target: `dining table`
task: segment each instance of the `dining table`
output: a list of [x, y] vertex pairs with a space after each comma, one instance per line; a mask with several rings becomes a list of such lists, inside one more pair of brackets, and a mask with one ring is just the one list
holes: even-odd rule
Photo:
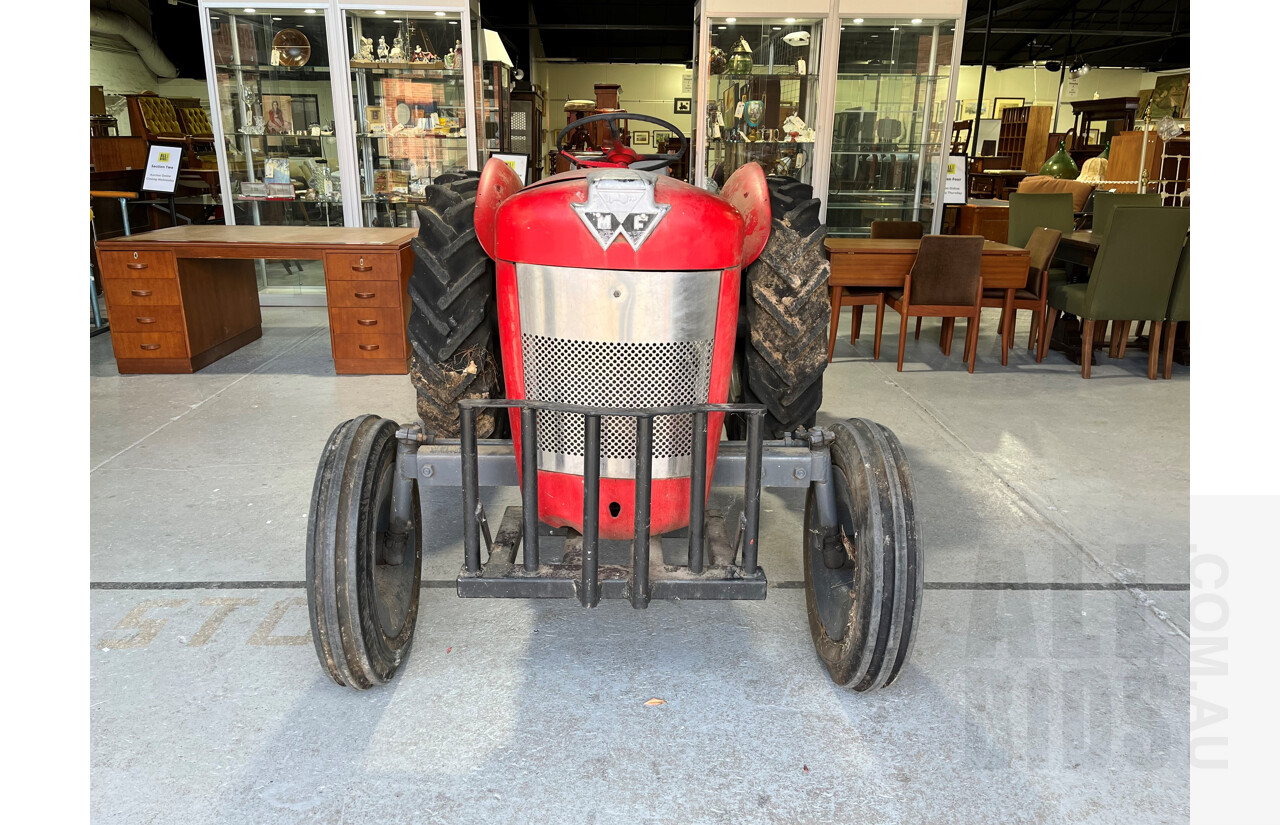
[[[894, 289], [903, 287], [919, 251], [920, 239], [828, 238], [824, 241], [831, 265], [829, 285], [833, 288], [846, 287]], [[983, 245], [981, 264], [982, 287], [1005, 290], [1003, 316], [1006, 322], [1001, 332], [1002, 365], [1007, 365], [1014, 324], [1013, 302], [1016, 290], [1027, 286], [1030, 262], [1029, 251], [1024, 248], [988, 240]]]

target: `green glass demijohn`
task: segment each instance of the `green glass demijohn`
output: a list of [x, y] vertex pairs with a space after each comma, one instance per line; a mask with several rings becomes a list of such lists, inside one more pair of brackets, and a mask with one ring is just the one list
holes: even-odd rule
[[1060, 141], [1058, 152], [1046, 161], [1039, 170], [1039, 174], [1061, 179], [1075, 180], [1079, 175], [1081, 171], [1065, 149], [1065, 141]]
[[1101, 159], [1109, 159], [1109, 154], [1111, 146], [1111, 141], [1112, 140], [1108, 139], [1106, 146], [1104, 150], [1098, 157]]

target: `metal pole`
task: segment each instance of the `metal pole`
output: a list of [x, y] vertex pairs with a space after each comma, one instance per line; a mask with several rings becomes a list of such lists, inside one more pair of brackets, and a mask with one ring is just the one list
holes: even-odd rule
[[[925, 115], [923, 121], [914, 193], [912, 220], [916, 221], [920, 219], [921, 204], [925, 166], [923, 160], [926, 154], [925, 146], [929, 143], [929, 129], [933, 121], [933, 111], [936, 82], [938, 46], [940, 27], [934, 24], [932, 31], [928, 76], [930, 80], [926, 87], [924, 109]], [[943, 152], [943, 147], [950, 147], [950, 136], [939, 132], [939, 151], [945, 158], [949, 153], [949, 149]], [[940, 130], [944, 127], [947, 119], [945, 114], [938, 126]]]
[[708, 421], [707, 412], [698, 412], [693, 415], [693, 450], [690, 485], [690, 504], [689, 551], [688, 564], [691, 573], [698, 574], [703, 573], [706, 490], [706, 478]]
[[585, 419], [583, 543], [581, 603], [586, 607], [596, 607], [599, 601], [598, 558], [598, 542], [600, 511], [599, 505], [600, 489], [600, 415], [586, 415]]
[[478, 462], [478, 448], [475, 431], [475, 412], [473, 408], [464, 407], [460, 410], [461, 428], [460, 436], [462, 489], [463, 495], [463, 525], [465, 562], [467, 573], [476, 574], [480, 572], [480, 537], [476, 516], [479, 505]]
[[755, 576], [757, 571], [759, 514], [761, 494], [763, 438], [762, 433], [762, 413], [749, 415], [748, 424], [744, 494], [744, 513], [745, 521], [743, 533], [742, 560], [743, 576]]
[[969, 157], [977, 157], [978, 136], [980, 131], [982, 106], [985, 89], [985, 75], [987, 67], [989, 43], [992, 30], [992, 22], [995, 16], [996, 0], [988, 0], [988, 12], [982, 52], [979, 87], [975, 114], [974, 118], [975, 126], [971, 132], [971, 144]]
[[523, 539], [523, 558], [525, 571], [536, 572], [539, 566], [538, 527], [539, 523], [538, 512], [537, 409], [526, 407], [521, 410], [522, 460], [522, 496], [524, 532]]
[[632, 584], [631, 601], [634, 608], [646, 608], [650, 600], [649, 583], [649, 553], [652, 469], [653, 429], [653, 417], [641, 416], [636, 419], [637, 450], [636, 455], [636, 483], [635, 487]]

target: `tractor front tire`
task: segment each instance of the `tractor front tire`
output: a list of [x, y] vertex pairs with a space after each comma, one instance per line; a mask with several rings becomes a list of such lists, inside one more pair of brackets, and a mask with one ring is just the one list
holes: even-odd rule
[[364, 415], [338, 425], [326, 443], [316, 475], [309, 515], [306, 564], [306, 583], [312, 636], [322, 669], [336, 684], [362, 690], [390, 680], [407, 654], [415, 631], [421, 586], [422, 536], [418, 488], [415, 483], [407, 538], [398, 564], [387, 563], [385, 551], [390, 537], [392, 488], [396, 479], [397, 423], [372, 415]]
[[766, 438], [778, 438], [801, 427], [813, 426], [822, 398], [822, 375], [826, 365], [826, 335], [831, 313], [828, 286], [830, 266], [822, 246], [827, 232], [819, 217], [820, 201], [812, 196], [812, 187], [789, 177], [768, 176], [772, 222], [770, 237], [758, 259], [745, 269], [744, 304], [748, 334], [740, 344], [745, 354], [740, 365], [745, 369], [744, 396], [766, 405], [764, 427]]
[[835, 442], [831, 445], [831, 479], [836, 506], [838, 554], [825, 554], [813, 487], [809, 490], [804, 519], [804, 570], [809, 623], [816, 652], [836, 683], [860, 692], [886, 687], [897, 679], [909, 657], [919, 622], [923, 587], [922, 561], [914, 505], [914, 490], [905, 455], [897, 438], [889, 429], [866, 419], [853, 419], [834, 425]]
[[[475, 236], [474, 213], [479, 176], [478, 172], [444, 173], [425, 189], [425, 205], [418, 207], [419, 233], [412, 243], [415, 264], [408, 288], [411, 304], [408, 333], [410, 345], [410, 379], [417, 393], [417, 410], [426, 427], [437, 436], [458, 437], [460, 430], [458, 401], [463, 398], [488, 398], [501, 396], [500, 364], [495, 351], [494, 267]], [[493, 433], [495, 417], [488, 409], [477, 416], [477, 436], [486, 438]]]

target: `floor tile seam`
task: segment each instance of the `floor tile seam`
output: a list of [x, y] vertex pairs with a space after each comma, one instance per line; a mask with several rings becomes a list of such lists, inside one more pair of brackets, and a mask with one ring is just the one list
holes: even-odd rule
[[178, 415], [171, 418], [161, 425], [90, 469], [91, 475], [169, 426], [202, 408], [206, 403], [218, 397], [242, 381], [259, 372], [280, 358], [290, 354], [328, 329], [327, 325], [317, 327], [310, 333], [255, 368], [225, 385], [207, 397], [200, 400]]
[[[1134, 602], [1147, 610], [1183, 642], [1189, 643], [1189, 635], [1167, 612], [1158, 608], [1146, 593], [1112, 569], [1089, 547], [1089, 543], [1065, 525], [1052, 518], [1039, 506], [1038, 497], [1033, 491], [1024, 489], [1009, 478], [992, 462], [976, 450], [946, 423], [941, 414], [913, 393], [887, 372], [887, 367], [876, 362], [875, 368], [900, 390], [904, 396], [935, 424], [944, 435], [985, 467], [1015, 501], [1066, 547], [1076, 551], [1089, 561], [1100, 571], [1119, 583]], [[1186, 645], [1175, 645], [1169, 642], [1180, 654], [1190, 657]]]

